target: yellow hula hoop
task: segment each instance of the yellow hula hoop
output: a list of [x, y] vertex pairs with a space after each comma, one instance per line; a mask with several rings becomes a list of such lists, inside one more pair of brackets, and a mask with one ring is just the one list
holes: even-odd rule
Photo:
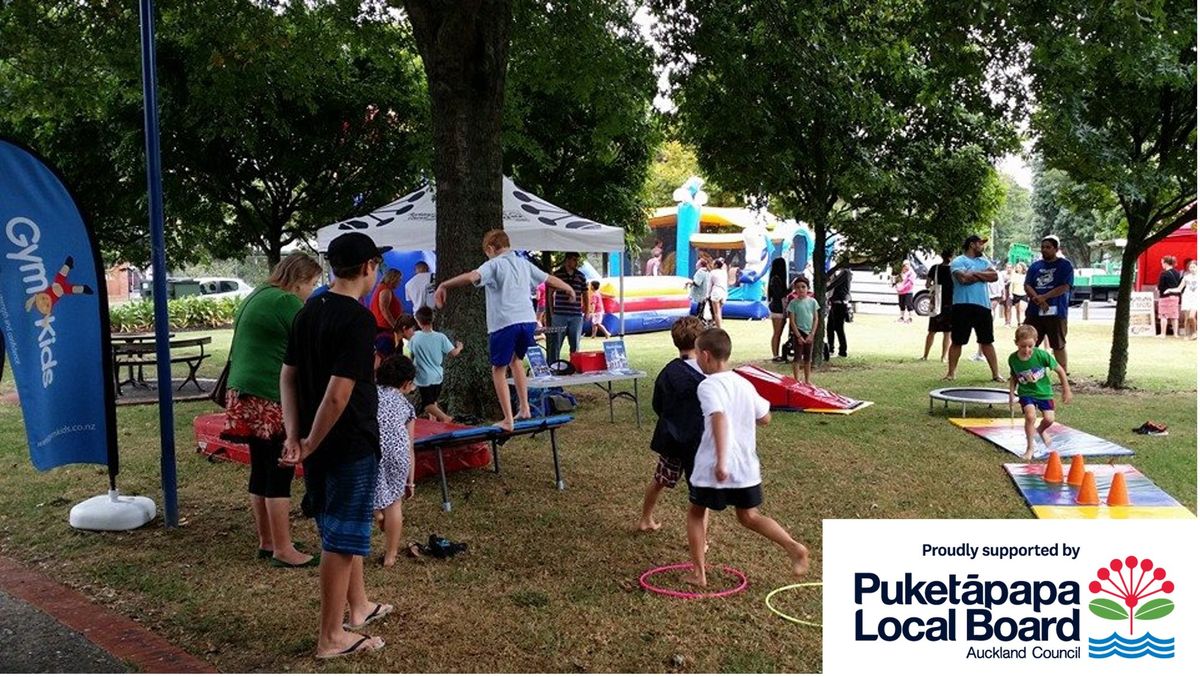
[[805, 582], [786, 585], [770, 592], [766, 595], [765, 602], [767, 608], [777, 615], [784, 619], [798, 624], [812, 627], [821, 628], [822, 624], [796, 618], [781, 611], [772, 605], [772, 598], [778, 593], [792, 589], [808, 587], [819, 587], [824, 584], [821, 582]]

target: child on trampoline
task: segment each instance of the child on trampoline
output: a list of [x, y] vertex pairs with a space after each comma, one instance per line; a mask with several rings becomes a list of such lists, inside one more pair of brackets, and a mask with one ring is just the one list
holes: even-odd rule
[[672, 340], [680, 355], [667, 364], [657, 376], [653, 393], [652, 406], [658, 418], [650, 444], [651, 449], [659, 455], [653, 477], [645, 491], [641, 518], [637, 526], [640, 531], [657, 531], [661, 525], [653, 517], [654, 508], [662, 491], [676, 486], [681, 476], [686, 477], [690, 471], [704, 428], [704, 421], [696, 389], [705, 377], [695, 358], [695, 340], [704, 329], [703, 321], [691, 315], [677, 319], [671, 329]]
[[416, 369], [411, 359], [401, 354], [395, 354], [385, 359], [376, 370], [376, 386], [378, 390], [378, 420], [381, 456], [374, 491], [373, 505], [376, 524], [385, 537], [385, 550], [382, 562], [385, 567], [395, 566], [403, 534], [402, 499], [410, 499], [415, 492], [414, 423], [417, 414], [406, 396], [415, 389]]
[[707, 329], [696, 340], [697, 361], [707, 377], [696, 389], [704, 420], [704, 428], [689, 480], [688, 542], [694, 569], [684, 580], [695, 587], [706, 587], [705, 557], [708, 510], [723, 510], [730, 505], [734, 507], [740, 524], [774, 542], [786, 551], [791, 561], [791, 573], [797, 577], [803, 576], [809, 568], [808, 550], [776, 522], [757, 511], [763, 500], [759, 462], [757, 457], [755, 424], [766, 425], [771, 419], [768, 402], [760, 396], [749, 382], [732, 371], [729, 364], [732, 346], [729, 335], [721, 329]]
[[[564, 292], [571, 301], [575, 300], [575, 290], [557, 277], [549, 275], [512, 251], [509, 236], [503, 229], [494, 229], [485, 233], [482, 245], [488, 260], [475, 270], [461, 274], [441, 283], [435, 293], [435, 306], [444, 307], [448, 289], [470, 285], [484, 287], [486, 299], [486, 321], [489, 337], [489, 355], [492, 368], [492, 380], [504, 419], [495, 425], [511, 433], [515, 418], [531, 419], [526, 376], [522, 363], [528, 347], [535, 345], [536, 315], [530, 297], [540, 282]], [[514, 419], [505, 373], [511, 368], [518, 400], [518, 412]]]
[[[1056, 372], [1063, 389], [1062, 404], [1069, 404], [1073, 398], [1065, 370], [1051, 354], [1040, 348], [1035, 347], [1038, 336], [1037, 329], [1030, 325], [1024, 324], [1018, 327], [1015, 333], [1015, 342], [1018, 349], [1007, 358], [1010, 369], [1009, 388], [1010, 409], [1016, 397], [1023, 411], [1026, 437], [1026, 451], [1023, 457], [1027, 462], [1033, 459], [1035, 444], [1035, 433], [1042, 438], [1048, 453], [1051, 449], [1051, 439], [1046, 432], [1055, 422], [1055, 409], [1050, 371]], [[1038, 411], [1042, 412], [1041, 424], [1036, 423]]]

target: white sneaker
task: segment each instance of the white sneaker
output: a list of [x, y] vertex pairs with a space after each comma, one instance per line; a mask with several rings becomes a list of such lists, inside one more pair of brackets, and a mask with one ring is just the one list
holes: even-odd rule
[[978, 354], [971, 356], [970, 361], [976, 362], [980, 362], [985, 361], [986, 358], [983, 355], [979, 354]]

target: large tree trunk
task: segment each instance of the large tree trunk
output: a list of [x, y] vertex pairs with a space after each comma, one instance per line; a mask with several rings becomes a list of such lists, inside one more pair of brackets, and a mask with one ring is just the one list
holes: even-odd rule
[[812, 361], [815, 367], [824, 361], [824, 338], [827, 334], [828, 306], [826, 299], [826, 288], [825, 253], [827, 234], [827, 215], [823, 214], [812, 219], [811, 225], [814, 232], [813, 272], [812, 289], [819, 306], [820, 325], [818, 328], [820, 336], [815, 337], [812, 354]]
[[1129, 339], [1128, 337], [1130, 302], [1137, 258], [1141, 254], [1131, 241], [1122, 254], [1122, 268], [1113, 328], [1112, 341], [1108, 373], [1104, 385], [1110, 388], [1119, 389], [1125, 386]]
[[[501, 120], [511, 27], [511, 4], [509, 0], [464, 0], [456, 2], [433, 0], [405, 0], [404, 4], [425, 69], [431, 102], [437, 211], [437, 279], [444, 280], [478, 267], [483, 262], [482, 237], [487, 230], [502, 227], [502, 201]], [[499, 408], [490, 379], [486, 331], [484, 295], [477, 289], [452, 290], [438, 323], [466, 346], [462, 354], [446, 364], [444, 397], [452, 410], [476, 414], [493, 413]]]

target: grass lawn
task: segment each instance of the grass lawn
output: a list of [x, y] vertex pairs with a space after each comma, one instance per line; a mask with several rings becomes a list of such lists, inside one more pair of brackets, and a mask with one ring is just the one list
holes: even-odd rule
[[[634, 426], [630, 402], [617, 402], [617, 422], [610, 425], [600, 389], [576, 389], [581, 401], [577, 421], [560, 435], [567, 492], [555, 491], [547, 441], [515, 441], [504, 447], [504, 476], [476, 470], [450, 477], [454, 512], [442, 513], [437, 481], [423, 481], [405, 511], [409, 541], [435, 532], [470, 544], [470, 553], [450, 562], [403, 562], [392, 571], [369, 565], [366, 583], [375, 599], [395, 603], [399, 612], [378, 627], [390, 646], [376, 655], [328, 665], [313, 661], [318, 604], [316, 570], [283, 571], [256, 562], [243, 466], [208, 462], [193, 452], [192, 417], [216, 410], [209, 402], [176, 405], [181, 528], [169, 531], [156, 525], [130, 534], [77, 533], [66, 524], [70, 505], [106, 489], [104, 468], [80, 466], [36, 474], [29, 461], [19, 409], [0, 405], [0, 550], [138, 620], [226, 671], [507, 672], [659, 672], [816, 672], [822, 669], [820, 631], [783, 622], [764, 607], [764, 594], [789, 581], [784, 553], [738, 526], [730, 513], [713, 519], [711, 561], [741, 568], [752, 582], [748, 592], [725, 600], [686, 602], [641, 593], [636, 577], [650, 566], [686, 560], [683, 488], [666, 493], [658, 513], [664, 529], [651, 536], [633, 530], [654, 459], [647, 446], [654, 420], [645, 383], [642, 430]], [[809, 545], [815, 560], [811, 580], [822, 577], [821, 525], [824, 518], [1033, 518], [1000, 466], [1015, 459], [945, 422], [953, 409], [928, 412], [927, 391], [940, 385], [943, 365], [918, 361], [925, 325], [896, 325], [891, 315], [859, 315], [848, 328], [852, 354], [814, 375], [818, 384], [876, 405], [850, 417], [778, 414], [757, 440], [765, 481], [765, 511]], [[1060, 410], [1061, 421], [1136, 450], [1133, 464], [1190, 509], [1196, 511], [1196, 343], [1138, 338], [1131, 341], [1129, 391], [1112, 394], [1095, 386], [1106, 372], [1110, 327], [1076, 322], [1070, 328], [1072, 377], [1078, 381], [1075, 403]], [[123, 491], [160, 498], [156, 406], [119, 408]], [[768, 353], [769, 323], [732, 321], [735, 363], [758, 359]], [[674, 354], [667, 333], [629, 337], [630, 362], [653, 373]], [[790, 614], [820, 620], [820, 590], [809, 589], [775, 599]], [[1152, 439], [1129, 432], [1148, 418], [1168, 423], [1171, 435]], [[984, 364], [963, 361], [958, 383], [982, 384], [988, 376]], [[222, 365], [230, 332], [216, 332], [217, 357], [206, 369], [214, 377]], [[295, 536], [306, 544], [317, 543], [310, 521], [296, 519]], [[1001, 356], [1012, 350], [1008, 329], [999, 328]]]

